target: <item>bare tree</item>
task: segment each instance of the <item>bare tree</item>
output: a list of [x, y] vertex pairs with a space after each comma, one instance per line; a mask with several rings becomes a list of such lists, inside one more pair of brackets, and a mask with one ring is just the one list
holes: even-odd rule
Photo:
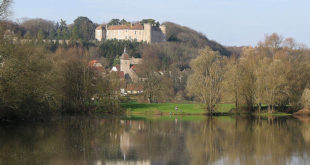
[[9, 8], [12, 2], [12, 0], [2, 0], [0, 6], [0, 20], [7, 18], [7, 17], [10, 13]]
[[219, 103], [221, 97], [220, 93], [221, 89], [221, 84], [223, 77], [224, 70], [223, 67], [223, 61], [221, 57], [218, 52], [214, 51], [213, 52], [210, 48], [206, 48], [200, 52], [200, 56], [199, 56], [191, 62], [191, 67], [194, 73], [190, 75], [188, 81], [187, 89], [191, 95], [198, 97], [206, 106], [207, 111], [213, 113], [215, 108], [216, 104]]
[[225, 100], [233, 101], [235, 104], [236, 110], [238, 110], [240, 109], [241, 97], [241, 85], [242, 80], [240, 66], [239, 62], [237, 58], [231, 57], [227, 62], [227, 68], [228, 68], [224, 75], [223, 88], [223, 97], [227, 99]]
[[57, 50], [55, 60], [57, 63], [55, 68], [59, 79], [57, 83], [59, 89], [64, 110], [70, 112], [86, 112], [90, 111], [91, 99], [94, 95], [96, 91], [95, 81], [94, 77], [95, 77], [95, 69], [89, 66], [89, 55], [87, 51], [81, 48], [71, 48], [67, 50]]
[[152, 47], [148, 47], [143, 50], [142, 55], [143, 59], [143, 63], [139, 65], [137, 69], [137, 73], [138, 73], [142, 79], [139, 83], [143, 86], [144, 91], [143, 93], [145, 97], [149, 103], [156, 103], [171, 100], [173, 93], [172, 83], [169, 72], [160, 72], [161, 67], [163, 69], [160, 57], [160, 52], [156, 49]]
[[256, 93], [256, 85], [255, 87], [256, 77], [255, 72], [258, 58], [256, 50], [252, 48], [245, 48], [242, 55], [240, 59], [239, 68], [241, 80], [240, 78], [240, 93], [242, 97], [242, 98], [247, 106], [247, 110], [252, 111], [254, 110], [255, 99]]
[[308, 89], [306, 88], [303, 93], [301, 101], [304, 107], [305, 108], [310, 109], [310, 89]]

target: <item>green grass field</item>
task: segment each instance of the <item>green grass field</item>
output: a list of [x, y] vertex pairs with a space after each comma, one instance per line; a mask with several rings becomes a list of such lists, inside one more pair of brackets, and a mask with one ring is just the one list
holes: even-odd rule
[[[203, 104], [187, 103], [177, 104], [179, 103], [162, 103], [156, 104], [138, 103], [133, 101], [125, 103], [122, 103], [121, 106], [126, 109], [127, 114], [131, 115], [135, 115], [152, 116], [152, 118], [156, 118], [156, 116], [165, 115], [203, 115], [208, 113], [205, 109]], [[232, 110], [235, 108], [235, 104], [218, 104], [216, 107], [216, 111], [217, 115], [222, 115], [233, 114]], [[264, 111], [261, 113], [253, 113], [254, 116], [260, 116], [264, 117], [265, 116], [288, 116], [292, 114], [290, 114], [281, 112], [277, 112], [270, 114]], [[176, 106], [178, 107], [178, 112], [174, 111]]]
[[[149, 104], [133, 102], [129, 102], [127, 103], [122, 103], [121, 106], [127, 110], [127, 113], [136, 114], [140, 114], [161, 115], [165, 115], [169, 114], [176, 115], [180, 115], [184, 114], [189, 115], [197, 115], [206, 114], [206, 110], [202, 104], [185, 104], [171, 103], [153, 104]], [[216, 108], [216, 112], [221, 113], [228, 113], [234, 108], [234, 104], [218, 104]], [[176, 106], [178, 107], [178, 112], [174, 111]]]

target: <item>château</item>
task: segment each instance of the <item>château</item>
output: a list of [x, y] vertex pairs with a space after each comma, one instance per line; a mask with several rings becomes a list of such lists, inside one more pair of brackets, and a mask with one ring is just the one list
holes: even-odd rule
[[164, 25], [157, 25], [148, 23], [142, 24], [138, 23], [136, 24], [112, 25], [110, 26], [106, 25], [106, 26], [101, 25], [96, 28], [95, 33], [95, 37], [98, 41], [114, 39], [121, 40], [126, 40], [142, 42], [153, 43], [158, 42], [162, 42], [166, 41], [166, 26]]

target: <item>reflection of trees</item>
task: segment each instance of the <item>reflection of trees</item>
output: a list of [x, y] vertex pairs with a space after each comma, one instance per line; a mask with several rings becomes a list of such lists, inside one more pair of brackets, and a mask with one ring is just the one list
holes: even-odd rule
[[121, 128], [118, 120], [100, 120], [93, 118], [76, 117], [72, 118], [68, 118], [56, 122], [17, 126], [13, 128], [0, 127], [0, 141], [5, 143], [0, 143], [0, 164], [8, 164], [12, 165], [17, 164], [26, 164], [39, 165], [44, 164], [71, 165], [88, 164], [95, 160], [104, 160], [107, 158], [116, 157], [120, 156], [118, 132]]
[[112, 118], [103, 119], [79, 117], [74, 117], [48, 123], [0, 127], [0, 164], [8, 164], [12, 165], [19, 164], [78, 164], [93, 164], [97, 162], [117, 162], [124, 159], [124, 155], [126, 155], [126, 161], [132, 162], [141, 161], [145, 161], [160, 164], [212, 164], [218, 162], [225, 164], [284, 164], [290, 161], [293, 161], [293, 157], [308, 160], [310, 151], [309, 119], [288, 119], [278, 118], [265, 120], [252, 118], [238, 117], [234, 118], [228, 117], [219, 117], [208, 118], [204, 121], [196, 122], [186, 122], [178, 120], [159, 121], [127, 120], [112, 119]]
[[[258, 120], [254, 119], [254, 120], [241, 119], [228, 123], [222, 121], [215, 118], [207, 121], [203, 124], [197, 125], [190, 130], [188, 129], [186, 145], [192, 158], [190, 164], [202, 164], [213, 163], [217, 161], [224, 161], [224, 164], [285, 164], [285, 162], [290, 161], [292, 156], [296, 155], [298, 153], [303, 153], [305, 149], [305, 144], [309, 145], [310, 144], [305, 142], [301, 134], [300, 130], [296, 121], [288, 120], [275, 119], [271, 122]], [[197, 135], [202, 134], [202, 137]]]
[[277, 118], [270, 118], [267, 120], [252, 118], [239, 117], [235, 119], [228, 117], [218, 118], [214, 117], [202, 122], [184, 122], [164, 121], [147, 121], [143, 122], [143, 129], [136, 129], [137, 126], [129, 124], [125, 126], [126, 130], [123, 134], [129, 137], [130, 141], [129, 149], [126, 151], [134, 152], [139, 160], [149, 159], [153, 161], [162, 162], [173, 164], [211, 164], [217, 162], [224, 162], [224, 164], [284, 164], [292, 159], [292, 157], [304, 152], [308, 153], [306, 146], [309, 146], [309, 142], [307, 142], [303, 132], [304, 128], [299, 122], [293, 119]]

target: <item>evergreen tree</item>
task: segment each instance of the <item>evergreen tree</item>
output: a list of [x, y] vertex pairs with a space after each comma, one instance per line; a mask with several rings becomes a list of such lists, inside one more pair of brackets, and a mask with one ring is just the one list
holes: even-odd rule
[[56, 32], [57, 31], [54, 30], [50, 31], [48, 38], [48, 39], [53, 40], [56, 38]]
[[92, 39], [94, 39], [95, 24], [88, 18], [86, 17], [78, 17], [74, 22], [72, 35], [75, 35], [71, 37], [74, 39], [79, 39], [83, 41], [88, 41]]
[[113, 66], [115, 66], [120, 64], [120, 58], [118, 54], [114, 59], [113, 64]]

